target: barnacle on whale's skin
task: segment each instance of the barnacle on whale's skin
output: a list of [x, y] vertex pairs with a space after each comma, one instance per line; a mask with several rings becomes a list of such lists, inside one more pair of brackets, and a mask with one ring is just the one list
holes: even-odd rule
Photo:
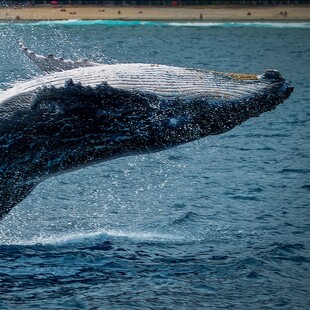
[[21, 51], [46, 73], [31, 80], [16, 83], [9, 89], [0, 91], [0, 219], [29, 194], [38, 183], [51, 176], [96, 163], [118, 157], [159, 151], [211, 135], [226, 132], [250, 118], [273, 109], [289, 97], [293, 89], [290, 82], [285, 80], [277, 70], [266, 70], [262, 75], [227, 73], [154, 64], [133, 63], [127, 64], [99, 64], [86, 60], [76, 61], [66, 60], [50, 55], [46, 57], [35, 54], [20, 43]]
[[233, 73], [229, 73], [228, 75], [238, 80], [258, 80], [258, 76], [255, 74], [249, 74]]

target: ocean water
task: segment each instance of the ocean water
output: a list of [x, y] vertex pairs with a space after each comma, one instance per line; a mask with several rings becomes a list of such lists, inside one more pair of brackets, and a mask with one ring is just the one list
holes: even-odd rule
[[310, 107], [310, 23], [259, 23], [253, 24], [231, 23], [179, 23], [103, 21], [89, 22], [74, 20], [68, 22], [0, 23], [0, 88], [4, 89], [17, 80], [29, 79], [41, 73], [18, 50], [17, 43], [20, 39], [30, 48], [41, 54], [50, 53], [72, 59], [86, 58], [104, 63], [131, 62], [156, 63], [231, 72], [261, 73], [267, 68], [277, 68], [285, 78], [292, 80], [295, 90], [289, 99], [275, 110], [250, 120], [227, 133], [207, 138], [159, 153], [121, 158], [48, 179], [42, 183], [0, 223], [0, 309], [274, 309], [310, 309], [310, 181], [309, 177], [310, 165]]

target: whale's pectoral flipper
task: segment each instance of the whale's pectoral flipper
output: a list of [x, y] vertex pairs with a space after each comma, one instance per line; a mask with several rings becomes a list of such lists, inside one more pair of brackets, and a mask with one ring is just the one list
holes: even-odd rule
[[19, 46], [22, 52], [36, 65], [43, 71], [47, 72], [47, 73], [64, 71], [74, 69], [80, 67], [90, 67], [100, 65], [100, 64], [93, 62], [90, 61], [86, 59], [80, 60], [79, 61], [65, 60], [62, 58], [58, 58], [50, 54], [46, 56], [39, 55], [33, 52], [26, 47], [20, 41]]
[[28, 184], [27, 184], [15, 186], [1, 186], [0, 191], [0, 220], [4, 218], [10, 211], [13, 207], [14, 207], [26, 197], [30, 194], [31, 191], [35, 188], [36, 184], [32, 183]]

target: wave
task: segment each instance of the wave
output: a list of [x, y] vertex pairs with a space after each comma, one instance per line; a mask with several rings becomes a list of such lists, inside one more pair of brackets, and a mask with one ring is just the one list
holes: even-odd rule
[[69, 20], [43, 21], [31, 22], [33, 21], [19, 22], [0, 22], [0, 26], [12, 26], [14, 27], [27, 26], [89, 26], [98, 25], [114, 27], [129, 26], [146, 26], [169, 27], [179, 27], [218, 28], [242, 28], [246, 27], [251, 28], [289, 28], [310, 29], [310, 22], [244, 22], [240, 21], [230, 22], [189, 22], [181, 21], [175, 22], [147, 21], [133, 20], [129, 21], [121, 20], [87, 20], [71, 19]]
[[176, 22], [172, 22], [168, 23], [169, 26], [184, 27], [207, 27], [230, 28], [247, 28], [245, 27], [252, 28], [310, 28], [310, 23], [306, 22], [180, 22], [182, 23]]
[[141, 231], [132, 231], [110, 230], [103, 230], [105, 229], [92, 232], [80, 232], [65, 234], [46, 235], [44, 234], [25, 239], [15, 240], [17, 239], [9, 240], [0, 240], [0, 246], [24, 246], [47, 245], [64, 245], [77, 244], [81, 245], [86, 244], [95, 244], [96, 242], [109, 241], [115, 239], [125, 239], [140, 242], [180, 242], [185, 241], [183, 237], [172, 234], [166, 233], [149, 232]]

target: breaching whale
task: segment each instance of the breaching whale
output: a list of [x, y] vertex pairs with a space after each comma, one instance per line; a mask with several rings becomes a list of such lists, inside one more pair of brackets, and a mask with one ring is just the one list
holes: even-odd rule
[[289, 81], [285, 80], [277, 70], [266, 70], [262, 75], [232, 74], [155, 64], [132, 63], [114, 64], [100, 64], [85, 60], [75, 62], [50, 55], [46, 57], [35, 54], [21, 44], [21, 50], [46, 73], [27, 81], [17, 82], [9, 89], [0, 91], [0, 219], [29, 194], [37, 184], [48, 177], [102, 161], [128, 155], [159, 151], [207, 136], [226, 132], [250, 118], [273, 109], [289, 97], [293, 89]]

